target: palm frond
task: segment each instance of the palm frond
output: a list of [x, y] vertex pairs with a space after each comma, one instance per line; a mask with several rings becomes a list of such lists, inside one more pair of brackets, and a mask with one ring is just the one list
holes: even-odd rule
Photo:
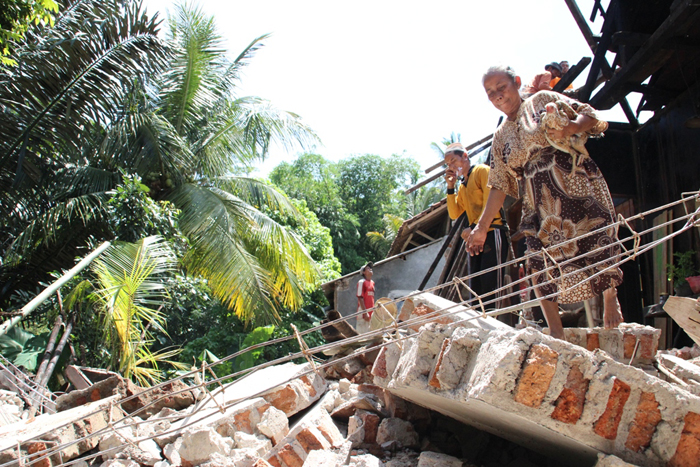
[[14, 264], [32, 254], [34, 250], [40, 247], [46, 247], [56, 243], [61, 239], [75, 235], [75, 224], [86, 226], [94, 223], [104, 218], [107, 198], [106, 194], [91, 194], [71, 198], [64, 202], [58, 203], [28, 220], [26, 228], [19, 234], [7, 251], [5, 259], [8, 264]]
[[145, 323], [154, 323], [161, 326], [165, 323], [165, 318], [157, 307], [162, 303], [167, 294], [163, 276], [175, 269], [176, 263], [175, 256], [167, 244], [161, 237], [151, 236], [134, 243], [118, 243], [114, 245], [93, 262], [92, 269], [97, 278], [98, 286], [95, 291], [101, 305], [105, 327], [105, 341], [111, 346], [113, 362], [125, 376], [130, 377], [139, 352], [143, 352], [148, 334]]
[[303, 225], [305, 219], [291, 202], [288, 197], [281, 193], [274, 187], [254, 178], [238, 176], [223, 176], [211, 180], [213, 185], [236, 196], [251, 205], [259, 209], [263, 206], [283, 214], [292, 218]]
[[83, 134], [95, 125], [107, 121], [124, 90], [121, 77], [130, 75], [154, 73], [163, 65], [166, 49], [157, 38], [157, 21], [146, 17], [138, 3], [126, 3], [116, 0], [81, 0], [63, 12], [53, 28], [35, 28], [27, 33], [27, 41], [16, 49], [16, 59], [21, 65], [15, 69], [0, 69], [0, 109], [4, 115], [0, 122], [0, 167], [9, 164], [19, 168], [28, 152], [48, 157], [55, 153], [57, 141], [63, 146], [64, 153], [78, 154]]
[[182, 211], [179, 220], [181, 228], [191, 241], [192, 250], [184, 262], [189, 271], [207, 278], [213, 293], [235, 312], [242, 319], [248, 322], [255, 318], [263, 323], [280, 319], [274, 306], [277, 302], [297, 307], [300, 302], [303, 285], [315, 282], [318, 272], [299, 239], [281, 226], [239, 198], [219, 189], [185, 185], [176, 190], [170, 200]]
[[210, 108], [219, 98], [217, 76], [216, 70], [221, 67], [221, 61], [223, 57], [222, 38], [216, 31], [213, 18], [205, 16], [200, 8], [195, 9], [182, 5], [177, 5], [174, 13], [170, 20], [170, 41], [173, 45], [174, 52], [168, 68], [160, 79], [161, 97], [164, 114], [180, 135], [186, 135], [198, 119], [198, 111]]

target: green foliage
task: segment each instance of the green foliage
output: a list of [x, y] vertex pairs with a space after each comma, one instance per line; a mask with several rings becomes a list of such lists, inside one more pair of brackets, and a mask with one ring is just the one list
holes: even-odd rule
[[173, 245], [177, 246], [180, 252], [184, 252], [186, 246], [177, 226], [177, 217], [180, 211], [167, 201], [157, 201], [148, 195], [150, 189], [142, 183], [138, 175], [130, 175], [122, 174], [122, 182], [111, 192], [107, 206], [111, 227], [117, 239], [128, 242], [135, 242], [142, 238], [153, 235], [159, 235], [167, 239]]
[[[275, 329], [275, 325], [267, 325], [269, 326], [259, 327], [252, 330], [246, 337], [241, 345], [240, 350], [268, 341], [272, 335]], [[234, 372], [242, 371], [253, 367], [261, 356], [264, 350], [264, 346], [247, 352], [236, 357], [234, 368]]]
[[12, 42], [18, 42], [22, 40], [30, 25], [48, 24], [53, 27], [55, 18], [54, 14], [58, 12], [58, 4], [52, 0], [0, 0], [0, 64], [7, 66], [14, 66], [18, 63], [9, 57], [12, 47]]
[[401, 217], [389, 214], [385, 214], [382, 220], [384, 227], [382, 232], [369, 232], [365, 235], [368, 237], [370, 244], [375, 250], [376, 257], [385, 257], [389, 250], [400, 228], [404, 221]]
[[676, 258], [675, 264], [667, 264], [668, 280], [673, 282], [674, 287], [678, 287], [685, 283], [685, 278], [693, 276], [699, 272], [694, 263], [694, 257], [696, 252], [693, 250], [689, 250], [684, 252], [678, 252], [674, 253], [674, 258]]
[[291, 164], [282, 162], [270, 174], [270, 180], [293, 198], [305, 200], [309, 209], [316, 214], [320, 223], [329, 228], [336, 256], [342, 265], [342, 273], [352, 272], [368, 261], [378, 259], [375, 248], [366, 236], [367, 232], [383, 230], [382, 217], [386, 214], [403, 217], [409, 209], [410, 201], [403, 193], [403, 189], [414, 183], [420, 174], [418, 164], [411, 158], [396, 155], [386, 159], [372, 155], [355, 156], [336, 163], [330, 162], [318, 155], [304, 154]]
[[178, 366], [176, 362], [169, 360], [179, 351], [165, 349], [154, 353], [149, 348], [154, 339], [150, 327], [164, 332], [165, 318], [159, 308], [167, 294], [162, 278], [174, 269], [176, 263], [173, 253], [160, 237], [147, 237], [136, 243], [122, 243], [114, 245], [93, 262], [91, 270], [95, 274], [98, 286], [94, 293], [102, 317], [105, 345], [109, 350], [111, 358], [110, 365], [115, 368], [127, 378], [133, 378], [143, 386], [159, 382], [163, 376], [158, 367], [159, 363], [168, 363]]
[[44, 333], [40, 335], [35, 335], [16, 326], [8, 330], [8, 332], [0, 337], [0, 354], [6, 358], [17, 367], [22, 367], [31, 372], [35, 372], [39, 364], [39, 360], [44, 352], [48, 341], [48, 333]]

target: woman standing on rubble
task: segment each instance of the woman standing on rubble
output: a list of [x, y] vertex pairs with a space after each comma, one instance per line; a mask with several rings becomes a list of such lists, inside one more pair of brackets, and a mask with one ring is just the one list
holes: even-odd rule
[[[623, 320], [615, 288], [622, 283], [622, 271], [616, 266], [588, 280], [592, 276], [615, 263], [620, 250], [614, 228], [601, 229], [615, 222], [615, 211], [608, 187], [599, 169], [592, 159], [585, 157], [577, 163], [571, 155], [552, 146], [548, 140], [559, 140], [577, 134], [599, 135], [607, 129], [608, 123], [598, 119], [593, 108], [551, 91], [541, 91], [523, 101], [519, 93], [521, 80], [511, 67], [498, 66], [489, 68], [483, 77], [483, 86], [491, 103], [508, 117], [496, 131], [493, 140], [492, 166], [489, 177], [490, 192], [485, 209], [468, 240], [468, 250], [472, 255], [481, 253], [488, 228], [508, 195], [518, 199], [518, 183], [522, 184], [524, 195], [520, 230], [526, 235], [527, 253], [543, 253], [528, 259], [528, 268], [530, 275], [555, 265], [552, 270], [534, 276], [535, 292], [538, 297], [553, 296], [539, 301], [553, 337], [564, 338], [558, 303], [575, 303], [604, 294], [604, 323], [606, 328], [616, 327]], [[540, 124], [540, 117], [547, 103], [564, 101], [578, 114], [561, 130], [544, 129]], [[563, 243], [595, 230], [599, 232], [571, 242]], [[558, 263], [565, 261], [565, 265], [558, 267]]]

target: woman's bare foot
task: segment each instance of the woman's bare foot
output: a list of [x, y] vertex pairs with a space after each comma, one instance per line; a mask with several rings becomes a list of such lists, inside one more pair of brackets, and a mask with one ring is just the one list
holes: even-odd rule
[[604, 302], [604, 315], [603, 319], [605, 328], [608, 329], [616, 328], [619, 324], [624, 322], [624, 320], [619, 302], [617, 298], [617, 289], [613, 287], [603, 292]]

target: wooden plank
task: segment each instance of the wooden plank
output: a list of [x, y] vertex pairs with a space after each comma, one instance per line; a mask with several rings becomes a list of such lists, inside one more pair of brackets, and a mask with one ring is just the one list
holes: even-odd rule
[[696, 299], [687, 297], [669, 296], [663, 308], [683, 330], [694, 340], [696, 344], [700, 345], [700, 301]]
[[599, 109], [606, 110], [614, 106], [627, 92], [624, 86], [627, 83], [640, 83], [663, 66], [673, 54], [673, 50], [665, 48], [666, 42], [675, 37], [682, 36], [688, 28], [700, 19], [700, 3], [691, 1], [675, 2], [676, 6], [667, 18], [629, 61], [626, 66], [618, 71], [590, 101], [591, 105]]
[[416, 230], [415, 233], [432, 242], [432, 241], [436, 240], [435, 239], [421, 231], [422, 230]]
[[594, 52], [596, 51], [598, 43], [589, 26], [587, 21], [581, 12], [577, 5], [576, 0], [564, 0], [568, 7], [584, 38], [587, 42], [591, 50]]
[[607, 63], [605, 55], [609, 46], [612, 42], [612, 37], [616, 28], [616, 23], [615, 14], [617, 10], [618, 0], [611, 0], [608, 9], [608, 14], [604, 23], [600, 42], [598, 43], [586, 83], [583, 88], [579, 90], [578, 99], [582, 102], [588, 102], [595, 87], [599, 71], [603, 71], [603, 62]]

